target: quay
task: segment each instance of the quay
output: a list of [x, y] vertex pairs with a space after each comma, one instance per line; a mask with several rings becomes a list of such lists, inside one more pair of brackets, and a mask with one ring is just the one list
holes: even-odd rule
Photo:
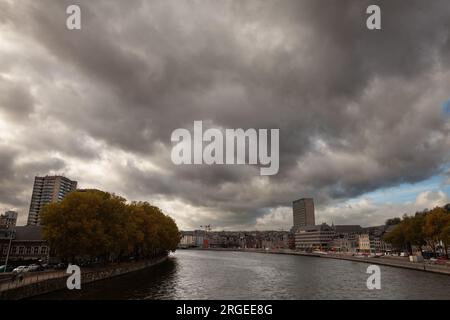
[[[22, 278], [14, 277], [12, 273], [8, 273], [0, 274], [0, 300], [16, 300], [29, 298], [55, 291], [67, 289], [66, 282], [70, 274], [66, 274], [66, 270], [56, 270], [54, 271], [49, 271], [22, 273]], [[168, 256], [163, 256], [151, 260], [139, 261], [108, 265], [103, 267], [91, 268], [81, 268], [81, 281], [82, 285], [96, 281], [104, 280], [148, 268], [167, 260]]]
[[314, 257], [334, 259], [345, 260], [370, 264], [381, 265], [400, 268], [450, 275], [450, 264], [443, 265], [433, 264], [426, 262], [409, 262], [406, 257], [385, 256], [374, 258], [375, 257], [353, 256], [344, 254], [330, 253], [311, 253], [298, 251], [287, 249], [273, 249], [269, 250], [259, 249], [243, 249], [221, 248], [193, 248], [187, 250], [200, 250], [223, 251], [248, 252], [268, 254], [281, 254], [305, 256]]

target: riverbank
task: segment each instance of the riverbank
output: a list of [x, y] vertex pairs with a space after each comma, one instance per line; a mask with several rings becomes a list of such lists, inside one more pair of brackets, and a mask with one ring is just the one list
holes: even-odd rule
[[105, 281], [82, 286], [82, 290], [63, 290], [36, 297], [35, 300], [242, 300], [324, 300], [375, 300], [379, 299], [394, 300], [434, 300], [449, 299], [450, 276], [428, 272], [420, 272], [406, 269], [380, 266], [382, 270], [381, 290], [369, 290], [366, 283], [369, 276], [366, 272], [368, 264], [328, 259], [300, 257], [294, 255], [260, 254], [198, 250], [178, 250], [168, 261], [151, 268]]
[[210, 248], [206, 249], [202, 248], [193, 248], [186, 250], [221, 251], [250, 252], [268, 254], [281, 254], [305, 256], [352, 261], [370, 264], [382, 265], [399, 268], [410, 269], [420, 271], [450, 275], [450, 266], [432, 264], [425, 262], [409, 262], [408, 258], [394, 257], [379, 257], [375, 258], [371, 257], [359, 257], [340, 254], [332, 254], [312, 253], [302, 252], [286, 249], [271, 250], [255, 249], [239, 249], [217, 248]]
[[[41, 295], [55, 291], [67, 289], [66, 282], [69, 276], [64, 269], [63, 270], [49, 271], [28, 273], [24, 273], [22, 281], [18, 279], [14, 280], [12, 278], [4, 275], [0, 281], [0, 300], [15, 300], [24, 299]], [[89, 283], [108, 279], [148, 268], [154, 266], [167, 260], [169, 255], [150, 260], [116, 264], [98, 268], [81, 269], [81, 282], [82, 286]]]

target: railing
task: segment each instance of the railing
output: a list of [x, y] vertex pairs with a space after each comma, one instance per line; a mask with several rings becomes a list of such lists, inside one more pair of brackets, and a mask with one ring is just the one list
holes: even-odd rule
[[47, 280], [61, 278], [69, 276], [65, 271], [46, 271], [44, 272], [23, 273], [15, 275], [11, 274], [9, 278], [0, 279], [0, 292], [17, 288]]
[[[166, 256], [161, 256], [150, 259], [106, 265], [101, 267], [83, 268], [82, 277], [83, 281], [89, 282], [104, 278], [108, 278], [114, 275], [115, 272], [117, 275], [141, 269], [154, 264], [166, 258]], [[11, 273], [0, 276], [0, 292], [1, 292], [17, 288], [48, 280], [69, 277], [65, 270], [53, 270], [55, 271], [32, 272], [28, 272], [17, 274]], [[103, 278], [102, 273], [109, 274]]]

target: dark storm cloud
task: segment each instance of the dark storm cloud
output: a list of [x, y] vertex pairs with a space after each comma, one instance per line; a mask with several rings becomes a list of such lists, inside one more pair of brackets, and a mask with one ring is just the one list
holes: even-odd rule
[[24, 87], [17, 83], [15, 83], [0, 76], [0, 110], [9, 117], [13, 120], [22, 120], [28, 116], [28, 114], [32, 112], [33, 108], [33, 98], [30, 93], [27, 87]]
[[14, 159], [15, 155], [13, 151], [6, 148], [2, 148], [0, 155], [0, 186], [1, 202], [11, 204], [15, 206], [25, 205], [24, 204], [20, 197], [19, 193], [21, 192], [20, 187], [22, 187], [14, 178]]
[[[12, 75], [22, 72], [32, 75], [36, 83], [7, 81], [0, 85], [2, 108], [12, 126], [28, 126], [30, 113], [34, 121], [57, 122], [63, 129], [46, 132], [45, 128], [34, 129], [42, 152], [50, 151], [86, 161], [102, 158], [101, 152], [122, 150], [137, 158], [152, 161], [160, 170], [148, 170], [131, 161], [120, 161], [108, 175], [116, 177], [127, 196], [134, 199], [158, 197], [178, 199], [193, 206], [209, 208], [216, 225], [254, 225], [257, 219], [273, 208], [287, 206], [297, 197], [314, 196], [319, 207], [384, 187], [406, 182], [417, 182], [439, 172], [448, 161], [449, 129], [439, 107], [450, 93], [450, 7], [446, 1], [318, 1], [314, 0], [290, 1], [78, 1], [82, 10], [82, 31], [68, 31], [65, 27], [65, 8], [74, 1], [39, 1], [1, 2], [0, 22], [8, 33], [39, 50], [13, 54], [3, 49], [5, 65], [0, 62], [0, 71]], [[233, 128], [280, 128], [280, 173], [272, 178], [259, 178], [255, 167], [176, 167], [170, 163], [170, 134], [175, 128], [192, 126], [193, 120], [203, 120], [214, 126]], [[368, 31], [365, 27], [366, 7], [374, 2], [382, 7], [382, 31]], [[23, 149], [33, 148], [26, 139], [22, 139]], [[31, 85], [38, 86], [31, 95]], [[105, 190], [117, 186], [104, 185]]]
[[29, 205], [29, 198], [31, 198], [31, 189], [35, 174], [36, 175], [46, 174], [50, 172], [55, 172], [64, 168], [65, 164], [61, 159], [55, 158], [48, 158], [43, 161], [20, 162], [16, 160], [19, 158], [19, 150], [2, 145], [0, 145], [0, 203], [7, 204], [14, 207], [24, 209]]

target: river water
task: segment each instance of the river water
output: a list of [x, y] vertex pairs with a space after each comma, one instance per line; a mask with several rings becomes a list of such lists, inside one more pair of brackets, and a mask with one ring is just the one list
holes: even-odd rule
[[368, 290], [366, 283], [369, 276], [366, 272], [368, 264], [357, 262], [313, 257], [252, 253], [246, 252], [179, 250], [165, 262], [152, 268], [112, 279], [84, 285], [80, 291], [61, 291], [38, 297], [38, 299], [419, 299], [450, 299], [450, 276], [397, 268], [381, 266], [381, 290]]

